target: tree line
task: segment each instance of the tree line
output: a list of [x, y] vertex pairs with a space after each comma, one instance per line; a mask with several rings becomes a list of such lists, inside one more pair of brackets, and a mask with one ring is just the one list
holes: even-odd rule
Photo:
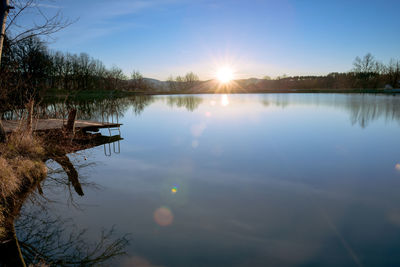
[[192, 72], [188, 72], [185, 76], [181, 76], [179, 75], [175, 77], [171, 75], [167, 80], [168, 88], [171, 91], [184, 91], [188, 90], [192, 88], [200, 82], [199, 77], [195, 74]]
[[[9, 105], [14, 106], [18, 103], [25, 103], [27, 99], [36, 98], [49, 89], [57, 89], [69, 92], [84, 90], [151, 90], [150, 86], [138, 71], [133, 71], [130, 77], [126, 76], [120, 68], [116, 67], [107, 68], [101, 61], [90, 56], [86, 53], [74, 54], [50, 50], [44, 41], [35, 36], [29, 37], [15, 43], [5, 36], [0, 68], [0, 99], [3, 109], [7, 109]], [[363, 89], [398, 88], [400, 80], [400, 61], [392, 59], [388, 64], [384, 64], [375, 59], [370, 53], [361, 58], [357, 57], [354, 61], [352, 71], [341, 73], [336, 72], [323, 76], [285, 76], [274, 79], [267, 77], [254, 83], [249, 83], [245, 80], [238, 80], [238, 84], [249, 92], [253, 91], [295, 89], [301, 90], [324, 89]], [[185, 75], [176, 77], [170, 76], [167, 80], [166, 85], [170, 91], [179, 92], [184, 92], [201, 83], [198, 76], [191, 71]]]
[[325, 76], [294, 76], [288, 77], [285, 75], [282, 77], [278, 77], [273, 80], [267, 77], [259, 82], [250, 86], [250, 87], [256, 90], [265, 89], [297, 89], [301, 90], [314, 89], [365, 89], [400, 88], [400, 61], [398, 60], [391, 59], [388, 64], [384, 64], [375, 59], [369, 52], [363, 58], [357, 57], [356, 58], [353, 63], [353, 68], [351, 71], [342, 73], [336, 72], [331, 73]]

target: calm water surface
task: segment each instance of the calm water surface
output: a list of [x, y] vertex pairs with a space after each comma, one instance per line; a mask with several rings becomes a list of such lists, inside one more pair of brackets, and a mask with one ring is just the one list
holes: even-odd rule
[[126, 248], [127, 256], [120, 257], [106, 264], [119, 266], [400, 266], [400, 98], [394, 96], [326, 94], [270, 94], [256, 95], [158, 96], [137, 104], [125, 103], [120, 113], [121, 133], [120, 152], [106, 157], [103, 146], [69, 156], [80, 172], [85, 194], [82, 198], [62, 188], [44, 185], [45, 196], [53, 201], [47, 205], [51, 213], [63, 218], [72, 218], [74, 225], [88, 229], [86, 236], [88, 242], [95, 242], [101, 230], [113, 227], [117, 234], [129, 234], [130, 242]]

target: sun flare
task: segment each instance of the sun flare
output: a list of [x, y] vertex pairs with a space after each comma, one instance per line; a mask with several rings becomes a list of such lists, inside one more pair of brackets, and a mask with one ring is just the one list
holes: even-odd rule
[[217, 72], [217, 74], [216, 76], [220, 83], [224, 83], [222, 84], [228, 83], [234, 79], [234, 73], [232, 69], [228, 67], [222, 67], [224, 68], [220, 68]]

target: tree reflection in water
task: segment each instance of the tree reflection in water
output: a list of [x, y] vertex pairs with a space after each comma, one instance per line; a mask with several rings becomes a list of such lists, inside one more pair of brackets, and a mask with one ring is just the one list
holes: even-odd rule
[[37, 113], [43, 118], [65, 118], [67, 114], [66, 110], [77, 109], [77, 119], [99, 121], [103, 121], [112, 116], [117, 116], [122, 119], [127, 110], [131, 107], [136, 115], [138, 115], [149, 105], [155, 100], [152, 96], [140, 95], [122, 98], [113, 98], [97, 100], [87, 100], [71, 99], [66, 101], [46, 102], [42, 103]]
[[172, 107], [176, 106], [177, 107], [183, 107], [187, 109], [188, 111], [192, 112], [197, 109], [202, 102], [203, 102], [203, 98], [198, 96], [170, 96], [166, 98], [166, 100], [167, 104]]
[[78, 139], [48, 138], [45, 145], [46, 156], [43, 160], [52, 160], [60, 165], [62, 169], [56, 169], [41, 180], [34, 181], [30, 184], [26, 184], [20, 191], [16, 193], [13, 199], [7, 202], [7, 213], [3, 225], [5, 232], [4, 237], [0, 245], [0, 266], [23, 266], [40, 263], [61, 266], [93, 266], [124, 254], [124, 250], [128, 243], [127, 234], [120, 237], [115, 237], [113, 229], [102, 231], [97, 242], [91, 243], [86, 241], [85, 230], [74, 226], [72, 218], [68, 220], [52, 215], [47, 208], [52, 199], [48, 199], [42, 188], [60, 190], [60, 186], [64, 186], [61, 190], [69, 192], [69, 202], [76, 208], [80, 208], [74, 200], [74, 192], [80, 196], [84, 195], [84, 188], [95, 184], [82, 182], [79, 173], [83, 168], [90, 166], [90, 164], [73, 164], [67, 155], [79, 151], [122, 139], [120, 136], [109, 137], [98, 134], [83, 134]]
[[369, 94], [265, 94], [259, 101], [266, 107], [273, 105], [284, 108], [293, 105], [312, 105], [316, 106], [320, 105], [327, 106], [331, 106], [335, 108], [341, 109], [349, 113], [351, 125], [358, 125], [363, 128], [365, 128], [373, 121], [383, 118], [388, 121], [396, 121], [400, 122], [400, 98], [395, 96], [387, 95], [382, 95], [378, 96]]
[[106, 230], [102, 231], [96, 243], [90, 243], [86, 241], [86, 229], [80, 229], [74, 224], [72, 219], [65, 219], [53, 215], [42, 205], [29, 204], [24, 206], [21, 212], [20, 217], [16, 222], [15, 227], [23, 258], [27, 264], [36, 264], [42, 262], [49, 265], [66, 266], [92, 266], [97, 265], [111, 259], [125, 254], [124, 250], [128, 243], [127, 236], [115, 238], [114, 229]]
[[[383, 116], [387, 120], [395, 120], [400, 121], [400, 99], [394, 96], [388, 95], [354, 94], [261, 94], [256, 96], [259, 102], [266, 107], [276, 106], [284, 108], [296, 105], [319, 105], [330, 106], [341, 109], [349, 113], [350, 117], [350, 121], [353, 126], [357, 124], [363, 128], [367, 127], [369, 123]], [[192, 112], [199, 108], [205, 98], [204, 96], [184, 95], [156, 97], [143, 95], [131, 96], [131, 97], [84, 101], [82, 100], [73, 100], [53, 102], [43, 102], [36, 112], [42, 118], [64, 118], [68, 115], [66, 111], [73, 108], [77, 109], [77, 119], [100, 121], [115, 116], [123, 118], [130, 107], [136, 115], [140, 115], [148, 105], [160, 99], [172, 107], [183, 107]], [[21, 116], [16, 110], [4, 114], [5, 118], [9, 119]]]
[[[106, 142], [106, 140], [101, 140], [97, 143], [87, 146], [78, 143], [73, 151], [52, 150], [47, 159], [59, 164], [61, 168], [57, 169], [43, 181], [35, 182], [18, 195], [18, 200], [10, 206], [10, 215], [7, 219], [9, 243], [0, 243], [0, 256], [10, 266], [24, 266], [23, 260], [18, 261], [20, 251], [28, 264], [42, 262], [55, 265], [97, 265], [105, 261], [123, 254], [128, 241], [126, 236], [118, 237], [113, 236], [113, 229], [101, 232], [97, 244], [90, 244], [84, 240], [86, 231], [73, 226], [72, 219], [68, 220], [53, 216], [46, 208], [46, 201], [53, 201], [43, 193], [50, 187], [70, 193], [68, 201], [75, 207], [80, 208], [74, 199], [74, 195], [83, 196], [86, 186], [96, 186], [84, 180], [79, 171], [89, 166], [85, 163], [78, 165], [72, 163], [66, 155], [82, 149], [86, 149]], [[357, 124], [361, 127], [367, 127], [371, 121], [383, 118], [400, 122], [400, 98], [390, 96], [358, 95], [318, 95], [272, 94], [270, 95], [258, 95], [256, 99], [268, 108], [274, 105], [286, 108], [292, 105], [299, 105], [316, 106], [321, 105], [328, 106], [345, 111], [350, 117], [349, 122], [353, 125]], [[62, 118], [66, 116], [65, 110], [76, 107], [79, 119], [99, 120], [116, 114], [122, 118], [129, 108], [137, 115], [142, 113], [146, 107], [156, 100], [164, 101], [170, 106], [183, 107], [192, 112], [198, 108], [206, 97], [198, 96], [171, 96], [165, 97], [135, 96], [126, 98], [96, 101], [78, 101], [62, 102], [42, 105], [37, 112], [41, 117]], [[11, 118], [16, 115], [9, 113], [5, 114]], [[17, 221], [14, 230], [14, 219], [20, 217]], [[32, 200], [30, 204], [25, 203], [27, 199]], [[38, 190], [39, 194], [33, 192]], [[17, 248], [19, 243], [21, 249]]]

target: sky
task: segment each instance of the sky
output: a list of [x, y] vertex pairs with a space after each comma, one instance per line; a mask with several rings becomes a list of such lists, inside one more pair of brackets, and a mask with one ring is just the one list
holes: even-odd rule
[[60, 0], [43, 4], [42, 9], [49, 14], [60, 8], [65, 17], [77, 22], [55, 35], [55, 40], [50, 43], [51, 49], [74, 53], [86, 52], [91, 56], [102, 61], [109, 67], [118, 66], [127, 74], [135, 70], [140, 71], [144, 76], [164, 80], [171, 75], [181, 75], [191, 71], [199, 75], [201, 79], [213, 79], [218, 69], [226, 65], [234, 69], [236, 78], [243, 78], [286, 75], [323, 75], [328, 73], [350, 71], [355, 56], [362, 56], [369, 52], [383, 62], [387, 62], [392, 58], [400, 59], [400, 1], [337, 0], [333, 1], [291, 0], [268, 1], [252, 0], [243, 1], [227, 0], [87, 0]]

